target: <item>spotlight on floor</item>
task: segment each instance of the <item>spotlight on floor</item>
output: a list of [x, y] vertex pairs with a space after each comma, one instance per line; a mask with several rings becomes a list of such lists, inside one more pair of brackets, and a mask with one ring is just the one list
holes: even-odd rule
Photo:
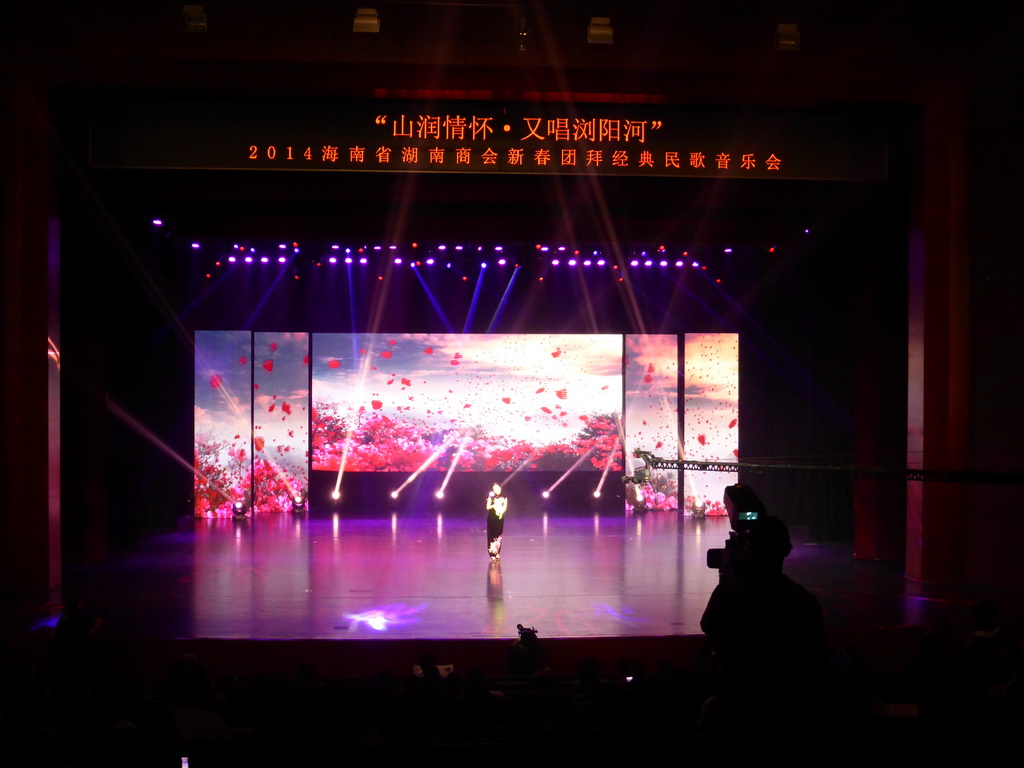
[[307, 512], [307, 502], [302, 494], [295, 494], [292, 499], [291, 506], [292, 504], [292, 512], [296, 514]]
[[435, 497], [438, 499], [443, 499], [444, 497], [444, 492], [440, 490], [439, 490], [435, 493]]
[[396, 490], [391, 492], [391, 498], [396, 499], [398, 498], [399, 494], [400, 493]]
[[599, 490], [595, 490], [593, 493], [594, 498], [600, 498], [601, 494]]
[[544, 490], [546, 491], [542, 492], [542, 497], [546, 499], [547, 497], [548, 499], [550, 495], [549, 491]]
[[232, 506], [232, 515], [235, 520], [244, 520], [247, 516], [245, 504], [243, 501], [235, 501]]
[[331, 498], [336, 501], [340, 499], [341, 497], [340, 491], [336, 490], [334, 490], [331, 494]]

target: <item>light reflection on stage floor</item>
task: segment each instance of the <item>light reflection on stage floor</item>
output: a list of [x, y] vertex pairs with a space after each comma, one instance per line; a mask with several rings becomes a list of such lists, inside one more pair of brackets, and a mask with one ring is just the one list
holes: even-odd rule
[[336, 638], [341, 637], [506, 638], [517, 623], [542, 627], [546, 636], [579, 637], [699, 633], [699, 618], [718, 575], [704, 565], [709, 538], [719, 545], [728, 532], [727, 519], [692, 521], [662, 512], [641, 518], [620, 516], [510, 516], [506, 526], [501, 560], [492, 564], [487, 555], [483, 519], [451, 516], [363, 519], [332, 517], [258, 519], [251, 523], [205, 520], [194, 523], [193, 634], [200, 637], [271, 638]]
[[[358, 517], [314, 511], [305, 516], [275, 515], [243, 521], [183, 518], [176, 531], [145, 540], [136, 550], [101, 567], [66, 573], [64, 599], [96, 600], [105, 614], [105, 635], [128, 636], [258, 639], [466, 639], [514, 637], [516, 623], [536, 626], [545, 637], [631, 637], [700, 634], [699, 621], [718, 574], [705, 566], [706, 549], [723, 545], [729, 531], [727, 518], [698, 520], [663, 511], [640, 516], [605, 513], [531, 511], [508, 516], [501, 561], [493, 565], [486, 554], [484, 516], [411, 512]], [[886, 627], [927, 624], [938, 612], [966, 611], [970, 596], [906, 582], [899, 564], [854, 561], [850, 544], [815, 545], [793, 530], [794, 549], [785, 571], [820, 597], [829, 629]]]

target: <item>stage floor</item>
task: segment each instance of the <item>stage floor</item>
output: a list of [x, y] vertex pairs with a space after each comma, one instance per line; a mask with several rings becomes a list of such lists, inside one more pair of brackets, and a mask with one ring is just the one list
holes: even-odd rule
[[[65, 575], [64, 600], [96, 601], [104, 616], [104, 635], [126, 637], [276, 639], [464, 639], [513, 637], [517, 623], [536, 627], [544, 637], [588, 638], [700, 634], [700, 617], [718, 576], [704, 565], [706, 549], [723, 544], [729, 530], [727, 518], [690, 519], [673, 512], [653, 512], [642, 516], [602, 513], [509, 513], [500, 563], [491, 563], [486, 552], [484, 518], [425, 512], [358, 516], [314, 512], [304, 516], [271, 516], [244, 521], [183, 518], [176, 531], [148, 539], [134, 551], [99, 568], [80, 569]], [[793, 530], [794, 549], [785, 571], [820, 597], [829, 629], [865, 629], [926, 624], [940, 612], [960, 620], [974, 595], [907, 582], [899, 565], [854, 560], [851, 544], [815, 545]]]

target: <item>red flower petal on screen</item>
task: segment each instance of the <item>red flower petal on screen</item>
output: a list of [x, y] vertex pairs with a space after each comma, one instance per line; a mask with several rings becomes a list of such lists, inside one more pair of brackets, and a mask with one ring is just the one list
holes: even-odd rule
[[461, 353], [456, 352], [453, 357], [456, 359], [460, 359], [464, 356], [461, 355]]
[[663, 442], [662, 441], [658, 441], [656, 444], [655, 448], [658, 449], [659, 449], [663, 446]]
[[459, 360], [455, 359], [452, 359], [449, 363], [453, 366], [461, 365], [460, 364]]
[[407, 378], [403, 378], [402, 377], [401, 382], [404, 386], [411, 386], [411, 382], [412, 381]]
[[254, 446], [257, 451], [263, 451], [265, 444], [265, 439], [261, 436], [256, 436], [254, 439]]
[[578, 418], [582, 421], [587, 422], [585, 421], [589, 421], [589, 417], [586, 415], [580, 415]]
[[366, 354], [366, 350], [364, 349], [360, 349], [359, 352], [360, 355], [364, 355]]
[[539, 394], [544, 392], [546, 388], [542, 387], [538, 389], [537, 389], [535, 393], [535, 394]]
[[247, 359], [245, 356], [241, 356], [239, 362], [243, 365], [247, 363]]
[[468, 403], [463, 405], [464, 408], [470, 408], [471, 406], [472, 405]]
[[336, 369], [340, 367], [341, 363], [338, 359], [330, 359], [327, 364], [329, 368]]
[[524, 417], [526, 421], [529, 421], [533, 418], [530, 416], [526, 416]]
[[262, 365], [264, 369], [268, 372], [272, 372], [273, 368], [273, 360], [265, 360]]
[[647, 373], [644, 377], [644, 382], [647, 383], [651, 383], [653, 379], [652, 375]]
[[272, 403], [269, 407], [268, 410], [268, 412], [273, 412], [275, 409], [276, 405]]
[[652, 375], [655, 371], [655, 367], [653, 363], [648, 364], [648, 373], [652, 373]]
[[551, 414], [552, 412], [552, 410], [550, 408], [546, 407], [541, 407], [541, 410], [545, 412], [546, 413]]
[[377, 370], [377, 367], [375, 366], [370, 366], [371, 370]]
[[738, 449], [734, 449], [732, 454], [738, 458]]
[[434, 350], [433, 351], [433, 347], [428, 347], [424, 349], [424, 354], [433, 354]]
[[277, 344], [273, 342], [269, 344], [271, 351], [276, 351], [277, 347]]
[[259, 389], [259, 387], [258, 383], [254, 383], [254, 389], [257, 390]]
[[210, 383], [211, 387], [215, 389], [221, 387], [222, 380], [219, 375], [213, 375], [210, 379]]
[[234, 437], [236, 440], [240, 438], [240, 434], [236, 434]]
[[392, 356], [392, 350], [385, 350], [381, 352], [381, 357], [385, 358], [386, 359], [390, 359]]
[[389, 385], [393, 384], [394, 380], [393, 378], [387, 381], [386, 384]]
[[391, 345], [395, 345], [397, 341], [391, 340], [390, 339], [388, 343]]
[[563, 388], [555, 392], [556, 396], [560, 399], [567, 399], [567, 389]]
[[378, 400], [372, 400], [371, 404], [374, 410], [379, 410], [381, 409], [383, 405], [382, 401]]
[[304, 364], [308, 365], [310, 360], [310, 359], [308, 354], [304, 356], [303, 361]]
[[603, 391], [608, 389], [609, 387], [609, 385], [606, 385], [601, 388], [602, 390]]
[[732, 419], [727, 427], [732, 428], [736, 426], [738, 420], [736, 419]]
[[703, 434], [699, 434], [697, 437], [698, 442], [702, 445], [706, 445], [706, 436]]
[[561, 356], [562, 352], [559, 347], [556, 351], [551, 353], [552, 358], [557, 358]]
[[291, 406], [288, 402], [283, 402], [282, 406], [282, 410], [286, 413], [290, 415], [292, 411]]
[[503, 397], [502, 400], [505, 404], [510, 404], [511, 402], [511, 398], [509, 397]]

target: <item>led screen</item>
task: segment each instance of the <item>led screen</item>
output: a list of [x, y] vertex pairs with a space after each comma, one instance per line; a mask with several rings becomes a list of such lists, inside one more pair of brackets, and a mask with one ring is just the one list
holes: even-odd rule
[[[738, 334], [685, 334], [684, 351], [685, 397], [683, 426], [685, 438], [684, 458], [697, 461], [736, 461], [738, 456], [739, 386], [738, 361]], [[722, 501], [725, 487], [736, 482], [736, 474], [721, 472], [685, 472], [684, 477], [684, 508], [689, 512], [716, 515], [726, 514]]]
[[290, 511], [295, 496], [305, 498], [308, 485], [309, 353], [308, 333], [255, 333], [253, 341], [254, 360], [253, 371], [253, 403], [254, 511]]
[[229, 516], [232, 512], [232, 504], [239, 500], [248, 507], [251, 502], [252, 430], [251, 333], [247, 331], [199, 331], [195, 333], [194, 428], [194, 508], [196, 516], [205, 517]]
[[618, 335], [350, 334], [315, 334], [313, 338], [313, 469], [324, 470], [413, 472], [427, 463], [430, 469], [483, 471], [566, 470], [578, 464], [577, 470], [622, 471], [622, 457], [618, 431], [622, 399], [622, 337]]
[[[627, 452], [631, 457], [633, 450], [640, 449], [661, 458], [675, 460], [679, 459], [678, 387], [679, 373], [677, 337], [673, 334], [654, 335], [629, 335], [625, 336], [626, 352], [625, 364], [626, 400], [625, 413]], [[678, 470], [654, 470], [650, 483], [643, 487], [630, 486], [635, 498], [627, 499], [632, 507], [639, 501], [646, 509], [678, 509]], [[631, 468], [644, 465], [641, 460], [629, 458]]]

